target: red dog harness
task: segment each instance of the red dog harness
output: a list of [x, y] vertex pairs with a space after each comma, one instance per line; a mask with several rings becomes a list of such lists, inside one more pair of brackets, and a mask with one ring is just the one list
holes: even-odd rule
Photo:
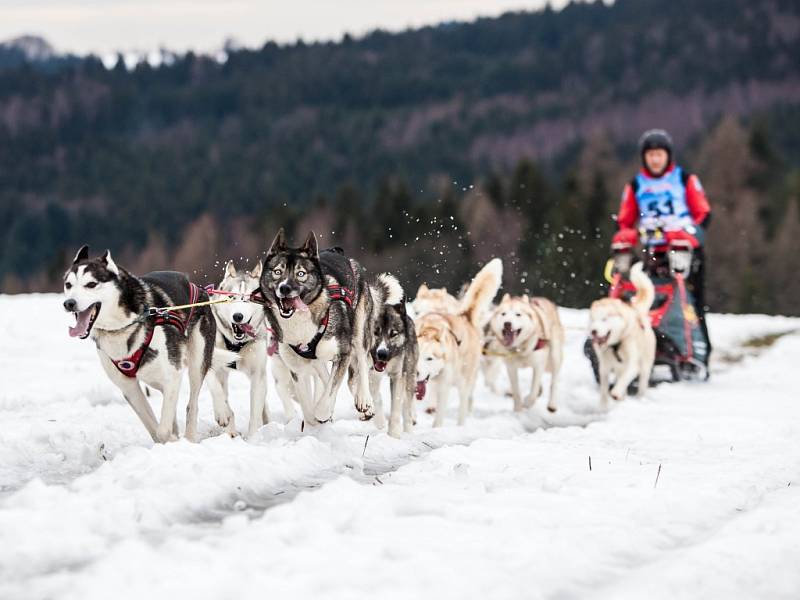
[[[135, 378], [141, 365], [144, 356], [152, 340], [156, 327], [163, 326], [173, 326], [181, 335], [186, 335], [196, 307], [191, 307], [188, 317], [185, 321], [178, 311], [167, 310], [156, 313], [152, 318], [152, 326], [148, 331], [142, 343], [132, 355], [118, 360], [110, 359], [116, 368], [126, 377]], [[196, 303], [200, 294], [200, 288], [190, 281], [189, 288], [190, 304]]]
[[[307, 344], [293, 345], [289, 347], [299, 356], [306, 359], [312, 360], [317, 358], [316, 352], [316, 348], [326, 332], [329, 320], [330, 310], [329, 308], [320, 324], [314, 337]], [[354, 290], [338, 284], [331, 284], [326, 286], [330, 301], [342, 301], [352, 308], [355, 296]]]
[[334, 301], [339, 300], [343, 301], [352, 308], [355, 297], [355, 293], [352, 289], [336, 284], [331, 284], [326, 287], [330, 300]]

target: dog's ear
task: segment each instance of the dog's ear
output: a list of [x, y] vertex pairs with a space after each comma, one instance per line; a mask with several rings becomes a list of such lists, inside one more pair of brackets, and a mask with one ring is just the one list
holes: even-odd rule
[[401, 316], [405, 317], [407, 313], [406, 308], [406, 299], [404, 295], [401, 300], [398, 304], [394, 305], [395, 308]]
[[228, 277], [236, 277], [237, 273], [233, 260], [229, 260], [226, 265], [225, 270], [225, 276]]
[[256, 263], [255, 267], [249, 272], [250, 276], [256, 279], [260, 279], [262, 272], [262, 263], [259, 259]]
[[504, 303], [509, 301], [510, 299], [511, 298], [509, 293], [505, 293], [502, 298], [500, 303]]
[[313, 258], [318, 257], [318, 245], [316, 236], [313, 230], [310, 231], [306, 240], [300, 250], [302, 252], [306, 253]]
[[270, 256], [287, 249], [285, 233], [284, 229], [280, 228], [271, 245], [267, 255]]
[[524, 294], [522, 297], [523, 302], [526, 304], [530, 304], [530, 299], [528, 295], [529, 294]]
[[107, 270], [113, 273], [117, 276], [119, 276], [119, 270], [116, 264], [113, 260], [111, 256], [110, 250], [107, 249], [101, 258], [101, 261], [105, 263]]
[[422, 283], [419, 287], [417, 291], [417, 296], [426, 293], [429, 289], [426, 283]]
[[78, 263], [89, 258], [89, 245], [83, 245], [78, 251], [75, 256], [73, 260], [73, 265]]

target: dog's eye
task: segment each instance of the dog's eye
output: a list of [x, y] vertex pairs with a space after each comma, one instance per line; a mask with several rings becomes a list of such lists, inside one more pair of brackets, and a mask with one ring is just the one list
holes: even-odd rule
[[274, 268], [272, 272], [274, 277], [280, 277], [282, 273], [282, 269], [278, 268]]
[[398, 334], [398, 332], [394, 330], [391, 330], [389, 333], [389, 337], [392, 338], [396, 337]]
[[72, 288], [72, 284], [68, 282], [66, 283], [65, 284], [65, 289], [70, 289]]
[[505, 317], [507, 315], [507, 311], [506, 313], [505, 311], [501, 313], [501, 316]]
[[296, 277], [299, 279], [304, 279], [306, 276], [306, 272], [302, 270], [301, 270], [296, 273]]
[[428, 361], [432, 361], [433, 359], [433, 357], [426, 357], [425, 360]]
[[521, 313], [517, 313], [519, 312], [515, 313], [516, 318], [517, 317], [521, 317]]
[[86, 284], [85, 283], [85, 287], [91, 289], [92, 289], [98, 286], [97, 282], [90, 282]]

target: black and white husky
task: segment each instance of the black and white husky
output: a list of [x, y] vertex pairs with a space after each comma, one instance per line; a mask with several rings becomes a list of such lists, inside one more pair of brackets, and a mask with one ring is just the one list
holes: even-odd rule
[[[212, 305], [212, 310], [217, 323], [216, 348], [238, 354], [240, 360], [230, 365], [213, 367], [208, 382], [214, 402], [214, 410], [216, 422], [232, 436], [236, 433], [234, 415], [228, 402], [228, 378], [230, 371], [235, 369], [247, 376], [250, 381], [250, 418], [247, 437], [254, 435], [261, 426], [271, 420], [267, 400], [267, 356], [274, 355], [277, 345], [266, 332], [264, 312], [260, 304], [247, 301], [259, 289], [262, 266], [259, 261], [252, 270], [237, 270], [233, 261], [229, 261], [225, 268], [224, 277], [217, 289], [238, 296], [230, 296], [236, 300]], [[287, 421], [294, 415], [294, 405], [289, 401], [284, 407]]]
[[[83, 339], [91, 336], [96, 345], [101, 364], [111, 381], [119, 388], [154, 440], [162, 443], [177, 437], [176, 411], [183, 369], [188, 369], [190, 388], [185, 437], [194, 440], [197, 434], [198, 397], [202, 383], [214, 357], [215, 321], [208, 306], [150, 313], [152, 308], [183, 305], [209, 299], [205, 291], [192, 284], [184, 273], [161, 271], [137, 277], [115, 264], [108, 250], [100, 257], [89, 259], [88, 246], [82, 246], [64, 277], [65, 309], [76, 315], [76, 325], [69, 328], [69, 335]], [[161, 418], [158, 422], [140, 386], [140, 381], [161, 392], [163, 396]], [[236, 359], [235, 355], [219, 357], [224, 362]]]
[[403, 430], [407, 433], [411, 431], [415, 420], [414, 409], [414, 397], [416, 385], [416, 372], [419, 352], [414, 322], [407, 313], [403, 289], [393, 276], [381, 273], [370, 287], [376, 311], [370, 354], [372, 359], [373, 368], [370, 374], [370, 390], [375, 408], [375, 425], [381, 430], [385, 424], [380, 387], [382, 375], [387, 374], [390, 380], [391, 404], [388, 432], [390, 436], [399, 437], [401, 429], [400, 424], [402, 411]]
[[319, 251], [315, 234], [311, 232], [302, 246], [295, 248], [287, 246], [285, 235], [281, 228], [267, 253], [261, 278], [261, 289], [266, 301], [264, 309], [267, 318], [279, 341], [279, 354], [291, 376], [305, 420], [310, 423], [325, 422], [332, 418], [337, 392], [349, 368], [353, 369], [355, 408], [367, 417], [372, 415], [372, 401], [369, 391], [369, 371], [371, 367], [369, 356], [371, 325], [374, 319], [372, 299], [359, 263], [346, 257], [340, 249]]

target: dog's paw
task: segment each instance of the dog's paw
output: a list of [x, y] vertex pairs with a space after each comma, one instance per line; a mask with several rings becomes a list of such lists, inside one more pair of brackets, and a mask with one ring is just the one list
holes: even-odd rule
[[326, 423], [332, 420], [333, 416], [331, 410], [326, 407], [317, 407], [314, 412], [313, 416], [315, 421], [319, 424]]
[[431, 406], [432, 407], [427, 407], [425, 410], [426, 414], [435, 414], [436, 412], [436, 408]]
[[[375, 416], [375, 414], [371, 412], [366, 412], [359, 415], [359, 419], [362, 421], [367, 421], [372, 420]], [[383, 428], [380, 426], [378, 426], [379, 428]], [[376, 427], [377, 423], [376, 421]]]
[[157, 441], [161, 443], [165, 443], [176, 440], [177, 436], [174, 435], [170, 426], [160, 426], [156, 429], [156, 437]]
[[624, 398], [624, 393], [614, 390], [613, 389], [610, 393], [611, 398], [615, 400], [616, 401], [620, 401]]
[[219, 410], [215, 411], [215, 419], [218, 425], [223, 428], [227, 428], [232, 424], [234, 417], [233, 413], [229, 406], [225, 406], [223, 407], [219, 407]]
[[355, 402], [355, 409], [359, 412], [363, 414], [373, 414], [373, 405], [371, 401], [365, 401], [361, 399], [357, 399]]

